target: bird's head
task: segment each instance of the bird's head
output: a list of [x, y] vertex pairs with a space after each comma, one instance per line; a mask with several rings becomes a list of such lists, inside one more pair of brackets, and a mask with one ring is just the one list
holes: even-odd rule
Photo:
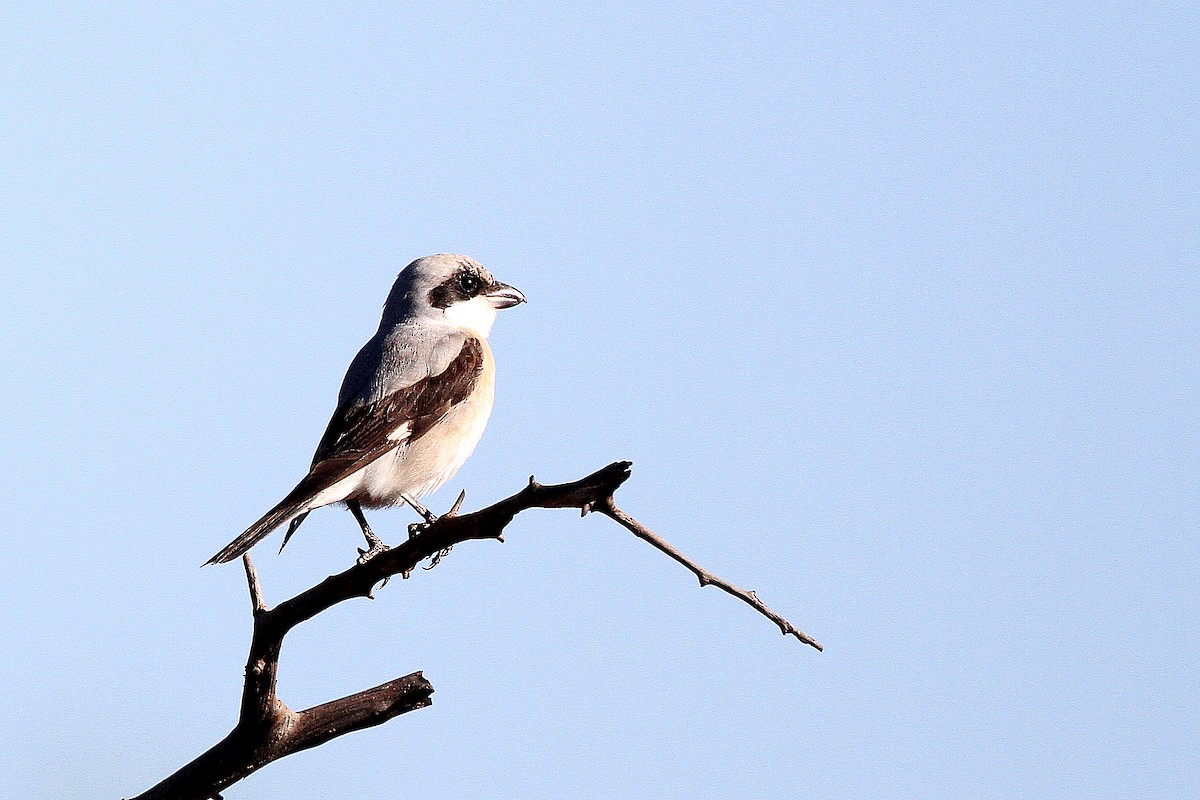
[[488, 335], [498, 311], [527, 301], [524, 295], [512, 286], [499, 282], [480, 264], [467, 256], [450, 254], [436, 254], [417, 259], [407, 266], [400, 274], [385, 305], [384, 321], [398, 322], [403, 317], [412, 314], [440, 319], [465, 331], [484, 337]]

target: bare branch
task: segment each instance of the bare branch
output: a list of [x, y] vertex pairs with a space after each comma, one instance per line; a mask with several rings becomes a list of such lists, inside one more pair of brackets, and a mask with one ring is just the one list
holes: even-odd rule
[[823, 652], [823, 646], [813, 638], [796, 628], [787, 620], [775, 612], [759, 599], [755, 592], [742, 589], [710, 573], [697, 565], [668, 542], [618, 508], [610, 495], [594, 509], [616, 521], [640, 538], [647, 542], [687, 568], [697, 577], [701, 586], [713, 585], [742, 600], [773, 622], [780, 628], [783, 635], [793, 635], [801, 642]]
[[289, 733], [294, 738], [296, 751], [317, 746], [344, 733], [382, 724], [403, 713], [431, 705], [430, 695], [432, 691], [420, 671], [358, 693], [296, 713], [295, 727]]
[[219, 796], [219, 792], [269, 763], [301, 750], [313, 747], [346, 733], [379, 724], [400, 714], [430, 705], [433, 687], [417, 672], [366, 691], [301, 712], [290, 712], [284, 708], [281, 714], [264, 725], [247, 724], [244, 719], [218, 744], [166, 779], [132, 800], [205, 800]]
[[746, 602], [777, 624], [782, 631], [820, 650], [822, 646], [767, 607], [756, 596], [702, 570], [664, 540], [616, 507], [612, 495], [630, 477], [630, 461], [615, 462], [575, 482], [542, 486], [533, 477], [521, 491], [486, 508], [460, 516], [461, 495], [450, 511], [404, 542], [325, 580], [270, 609], [266, 605], [258, 575], [248, 555], [243, 559], [253, 612], [253, 628], [238, 723], [228, 736], [204, 754], [134, 800], [205, 800], [219, 796], [220, 791], [270, 762], [353, 731], [379, 725], [403, 713], [430, 705], [433, 689], [420, 672], [300, 712], [290, 710], [277, 695], [276, 686], [282, 640], [292, 628], [339, 603], [354, 597], [370, 597], [373, 587], [395, 575], [409, 573], [425, 558], [437, 558], [456, 544], [475, 539], [501, 539], [504, 529], [518, 513], [533, 508], [577, 508], [584, 514], [593, 510], [603, 513], [691, 570], [703, 585], [713, 584]]

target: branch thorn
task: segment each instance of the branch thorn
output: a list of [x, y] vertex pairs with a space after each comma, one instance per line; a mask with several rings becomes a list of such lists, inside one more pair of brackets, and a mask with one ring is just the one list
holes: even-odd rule
[[457, 499], [449, 511], [442, 515], [444, 517], [452, 517], [456, 516], [465, 498], [465, 489], [460, 491]]

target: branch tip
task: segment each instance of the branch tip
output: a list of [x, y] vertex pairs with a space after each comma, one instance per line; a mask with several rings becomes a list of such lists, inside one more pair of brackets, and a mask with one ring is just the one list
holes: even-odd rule
[[253, 612], [257, 614], [267, 611], [267, 607], [264, 599], [258, 574], [252, 562], [248, 553], [243, 555], [243, 564], [245, 569]]
[[746, 591], [706, 571], [662, 538], [616, 506], [614, 501], [610, 497], [602, 510], [604, 514], [620, 524], [631, 532], [685, 567], [697, 578], [701, 586], [714, 585], [731, 595], [738, 598], [772, 621], [786, 633], [791, 631], [799, 641], [823, 652], [823, 649], [817, 641], [797, 629], [793, 625], [762, 602], [753, 591]]

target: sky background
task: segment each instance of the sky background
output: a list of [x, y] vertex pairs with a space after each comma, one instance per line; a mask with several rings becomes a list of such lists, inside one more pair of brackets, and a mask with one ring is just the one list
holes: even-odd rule
[[[415, 256], [465, 252], [526, 293], [530, 304], [502, 313], [491, 340], [499, 363], [496, 411], [475, 457], [429, 504], [443, 511], [462, 487], [473, 509], [517, 491], [531, 473], [546, 483], [575, 479], [619, 458], [635, 462], [617, 503], [712, 571], [752, 590], [827, 647], [816, 653], [603, 518], [542, 510], [518, 517], [504, 542], [464, 543], [437, 567], [306, 623], [285, 642], [279, 692], [299, 709], [421, 669], [436, 687], [433, 706], [270, 765], [225, 793], [225, 798], [1078, 798], [1183, 797], [1200, 783], [1198, 355], [1200, 351], [1200, 15], [1193, 4], [888, 4], [844, 10], [799, 3], [604, 3], [583, 12], [552, 4], [5, 4], [0, 10], [0, 380], [7, 401], [1, 418], [0, 753], [0, 797], [132, 797], [221, 739], [235, 721], [251, 618], [241, 567], [198, 565], [277, 501], [304, 473], [349, 360], [374, 329], [393, 276]], [[253, 552], [270, 603], [350, 565], [361, 535], [344, 509], [317, 511], [281, 556], [278, 535]], [[399, 508], [370, 515], [376, 532], [396, 542], [414, 515]]]

